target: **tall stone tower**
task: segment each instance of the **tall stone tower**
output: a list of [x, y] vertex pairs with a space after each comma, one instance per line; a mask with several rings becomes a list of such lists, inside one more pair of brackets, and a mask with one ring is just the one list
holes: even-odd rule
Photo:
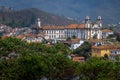
[[90, 28], [91, 26], [90, 17], [88, 16], [86, 16], [85, 21], [85, 28]]
[[37, 18], [36, 22], [34, 26], [32, 28], [33, 32], [32, 30], [33, 34], [40, 34], [38, 33], [42, 32], [42, 28], [40, 18]]
[[85, 21], [85, 39], [90, 39], [91, 37], [91, 24], [90, 17], [88, 16], [86, 16]]
[[102, 30], [101, 32], [102, 24], [102, 20], [101, 16], [98, 16], [96, 24], [98, 25], [97, 32], [97, 39], [102, 39]]
[[98, 16], [97, 21], [98, 26], [101, 28], [102, 28], [102, 20], [101, 16]]
[[36, 22], [36, 27], [41, 28], [43, 28], [41, 26], [41, 22], [39, 17]]

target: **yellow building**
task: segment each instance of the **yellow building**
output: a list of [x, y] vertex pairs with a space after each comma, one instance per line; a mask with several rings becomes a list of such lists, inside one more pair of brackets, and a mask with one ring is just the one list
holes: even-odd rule
[[109, 55], [107, 56], [109, 57], [111, 52], [109, 52], [113, 49], [116, 49], [118, 47], [114, 45], [102, 45], [100, 46], [92, 46], [92, 50], [91, 55], [93, 57], [104, 57], [105, 54]]

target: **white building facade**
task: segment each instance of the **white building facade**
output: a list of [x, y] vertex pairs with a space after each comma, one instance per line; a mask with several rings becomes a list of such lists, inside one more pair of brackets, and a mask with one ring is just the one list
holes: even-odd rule
[[70, 37], [70, 38], [74, 36], [74, 37], [82, 39], [90, 39], [94, 38], [98, 39], [102, 39], [102, 30], [101, 32], [102, 24], [102, 19], [99, 15], [96, 22], [95, 23], [91, 23], [89, 16], [86, 16], [85, 23], [77, 24], [71, 24], [67, 26], [47, 26], [41, 27], [41, 22], [39, 18], [38, 18], [37, 22], [38, 20], [37, 25], [38, 23], [38, 29], [39, 27], [40, 31], [44, 32], [49, 38], [50, 39], [54, 39], [58, 40], [56, 39], [60, 40], [58, 39], [64, 39], [65, 41], [65, 39]]

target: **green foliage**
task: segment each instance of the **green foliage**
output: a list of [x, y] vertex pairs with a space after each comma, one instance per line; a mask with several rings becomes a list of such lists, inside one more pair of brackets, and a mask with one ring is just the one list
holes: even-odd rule
[[61, 54], [67, 55], [71, 53], [71, 51], [69, 47], [63, 44], [59, 43], [54, 45], [55, 49], [57, 52], [58, 53], [63, 53]]
[[77, 36], [73, 35], [72, 38], [75, 39], [76, 37]]
[[109, 59], [108, 55], [106, 53], [103, 58], [105, 59]]
[[114, 70], [114, 66], [113, 62], [108, 61], [98, 58], [91, 58], [91, 59], [82, 65], [81, 64], [78, 68], [78, 74], [80, 75], [80, 79], [84, 80], [86, 78], [88, 80], [105, 80], [103, 79], [108, 80], [115, 80], [115, 78], [114, 73], [115, 75]]
[[114, 38], [116, 38], [116, 35], [115, 34], [111, 34], [110, 35], [109, 34], [107, 38], [109, 39]]
[[[120, 80], [120, 59], [118, 56], [115, 61], [116, 62], [112, 62], [106, 59], [100, 58], [94, 58], [94, 57], [87, 60], [83, 63], [74, 62], [67, 57], [66, 55], [67, 55], [71, 52], [68, 47], [63, 44], [56, 44], [50, 47], [46, 47], [46, 46], [42, 44], [38, 44], [34, 43], [29, 44], [25, 42], [18, 39], [9, 37], [9, 38], [2, 40], [4, 39], [0, 39], [0, 57], [3, 56], [7, 56], [10, 52], [14, 52], [20, 55], [19, 56], [19, 57], [11, 59], [0, 59], [0, 80], [39, 80], [43, 77], [47, 77], [50, 80], [71, 80], [74, 76], [80, 77], [80, 80]], [[80, 48], [81, 52], [82, 52], [82, 49], [86, 51], [89, 53], [90, 49], [90, 46], [88, 42], [85, 42], [82, 48]], [[83, 52], [85, 53], [84, 51]]]
[[84, 56], [86, 59], [90, 57], [91, 48], [91, 44], [90, 43], [85, 41], [80, 47], [73, 51], [74, 54], [77, 54], [81, 56]]
[[70, 41], [71, 39], [69, 36], [66, 40], [66, 41]]

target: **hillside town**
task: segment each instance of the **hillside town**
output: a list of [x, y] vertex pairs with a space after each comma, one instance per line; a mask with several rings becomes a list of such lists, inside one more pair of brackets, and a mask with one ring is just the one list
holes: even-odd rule
[[25, 0], [0, 0], [0, 80], [120, 80], [120, 6], [120, 0]]
[[[25, 41], [29, 43], [44, 43], [46, 45], [53, 45], [57, 43], [62, 43], [68, 46], [73, 51], [78, 48], [85, 42], [87, 41], [91, 43], [92, 47], [91, 51], [90, 53], [92, 57], [104, 57], [106, 55], [108, 56], [110, 60], [115, 60], [115, 56], [118, 56], [120, 53], [120, 46], [115, 43], [116, 42], [116, 38], [117, 34], [113, 31], [112, 30], [103, 28], [103, 22], [101, 16], [99, 16], [97, 17], [95, 22], [91, 22], [91, 20], [89, 16], [86, 16], [84, 23], [76, 24], [70, 24], [66, 26], [52, 26], [46, 25], [48, 26], [42, 26], [41, 23], [42, 23], [39, 17], [34, 24], [35, 25], [31, 27], [17, 28], [12, 28], [8, 26], [1, 24], [0, 27], [0, 32], [4, 32], [3, 33], [2, 39], [4, 39], [8, 37], [14, 37], [19, 39], [23, 41]], [[80, 62], [85, 60], [86, 59], [82, 56], [77, 56], [72, 54], [72, 55], [69, 56], [75, 61], [76, 61]]]

